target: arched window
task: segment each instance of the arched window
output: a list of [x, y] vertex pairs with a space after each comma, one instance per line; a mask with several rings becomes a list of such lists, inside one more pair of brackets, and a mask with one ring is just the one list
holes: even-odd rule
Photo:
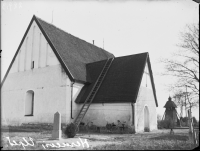
[[149, 118], [149, 110], [147, 106], [145, 106], [144, 111], [144, 131], [149, 131], [150, 127], [148, 126], [150, 126], [149, 121], [150, 123]]
[[34, 91], [30, 90], [26, 92], [25, 103], [25, 116], [33, 116], [34, 104]]

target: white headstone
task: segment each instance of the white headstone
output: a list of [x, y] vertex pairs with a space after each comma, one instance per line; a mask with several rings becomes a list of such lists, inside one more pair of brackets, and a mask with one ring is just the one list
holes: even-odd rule
[[52, 138], [50, 139], [61, 139], [62, 132], [61, 129], [61, 114], [58, 112], [57, 111], [54, 115], [54, 121], [52, 134]]

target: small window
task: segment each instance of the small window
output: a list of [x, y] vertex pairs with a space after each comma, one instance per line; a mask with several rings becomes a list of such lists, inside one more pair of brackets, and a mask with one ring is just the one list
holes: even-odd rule
[[34, 61], [32, 61], [31, 69], [35, 68], [34, 67]]
[[27, 91], [25, 101], [25, 116], [33, 116], [34, 104], [34, 91], [30, 90], [31, 91]]

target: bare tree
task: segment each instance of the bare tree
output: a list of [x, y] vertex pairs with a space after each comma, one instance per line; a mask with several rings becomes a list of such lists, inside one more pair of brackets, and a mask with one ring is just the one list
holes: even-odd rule
[[174, 100], [174, 101], [179, 108], [180, 106], [180, 112], [181, 110], [180, 114], [180, 117], [183, 117], [183, 107], [186, 106], [186, 98], [183, 92], [179, 90], [177, 92], [176, 91], [172, 97]]
[[199, 97], [196, 95], [193, 94], [195, 93], [183, 91], [179, 89], [179, 90], [175, 92], [173, 96], [174, 100], [174, 101], [179, 108], [180, 106], [181, 111], [180, 116], [183, 117], [182, 115], [183, 113], [183, 108], [184, 106], [186, 110], [191, 109], [194, 107], [197, 107], [199, 104]]
[[194, 24], [192, 25], [187, 25], [186, 27], [186, 31], [183, 33], [181, 33], [181, 43], [177, 45], [182, 49], [178, 50], [175, 54], [174, 52], [173, 55], [170, 59], [163, 59], [162, 61], [165, 65], [166, 73], [165, 71], [164, 75], [169, 75], [177, 77], [177, 81], [173, 84], [172, 89], [176, 90], [175, 91], [179, 90], [184, 89], [187, 84], [188, 90], [191, 94], [191, 96], [195, 96], [195, 95], [199, 96], [199, 24]]

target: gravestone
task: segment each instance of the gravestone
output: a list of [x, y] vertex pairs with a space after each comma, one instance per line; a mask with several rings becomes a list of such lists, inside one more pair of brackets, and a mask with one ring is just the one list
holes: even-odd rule
[[61, 114], [58, 112], [57, 111], [54, 115], [54, 121], [53, 125], [52, 138], [50, 139], [56, 139], [57, 140], [61, 139], [62, 132], [61, 129]]

